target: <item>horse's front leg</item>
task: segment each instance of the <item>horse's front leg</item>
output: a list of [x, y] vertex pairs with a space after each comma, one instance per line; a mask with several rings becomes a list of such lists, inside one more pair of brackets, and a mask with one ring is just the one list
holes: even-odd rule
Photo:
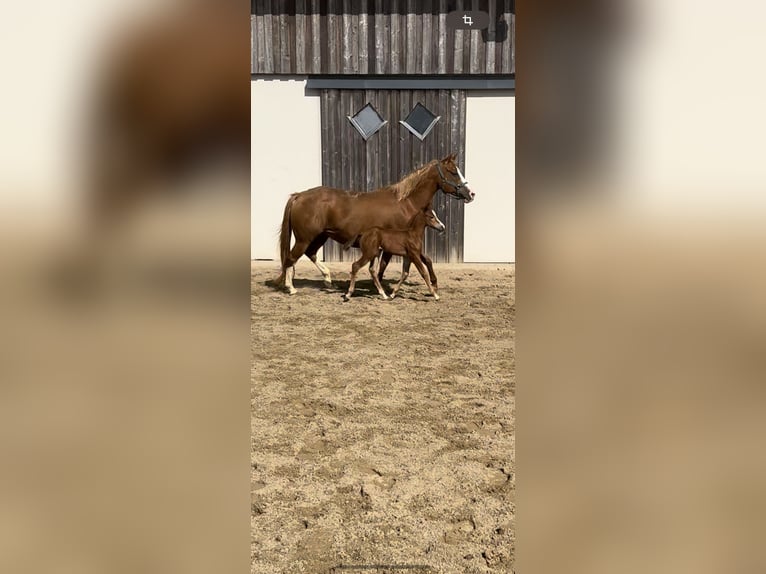
[[435, 290], [431, 282], [426, 269], [422, 262], [420, 256], [420, 252], [412, 255], [413, 264], [414, 263], [425, 283], [435, 300], [439, 300], [440, 298], [438, 294]]

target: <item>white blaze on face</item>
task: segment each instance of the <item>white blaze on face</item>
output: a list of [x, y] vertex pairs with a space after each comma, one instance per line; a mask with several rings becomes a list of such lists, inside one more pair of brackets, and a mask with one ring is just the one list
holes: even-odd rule
[[436, 210], [431, 210], [431, 212], [432, 216], [440, 230], [444, 230], [445, 229], [445, 225], [443, 223], [438, 217], [435, 211]]
[[459, 167], [456, 166], [457, 172], [460, 178], [461, 184], [465, 185], [466, 183], [467, 185], [467, 181], [464, 177]]

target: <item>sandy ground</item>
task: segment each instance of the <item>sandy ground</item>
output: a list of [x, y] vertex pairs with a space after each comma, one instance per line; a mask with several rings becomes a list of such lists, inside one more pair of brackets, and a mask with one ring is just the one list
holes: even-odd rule
[[[513, 265], [435, 265], [442, 300], [433, 301], [415, 269], [395, 301], [379, 300], [366, 273], [360, 274], [354, 299], [344, 304], [340, 291], [323, 290], [320, 273], [304, 258], [295, 269], [297, 294], [290, 296], [266, 283], [278, 275], [278, 262], [251, 263], [252, 364], [251, 387], [252, 429], [251, 490], [252, 572], [270, 574], [288, 572], [325, 573], [341, 565], [423, 566], [415, 569], [344, 569], [337, 572], [512, 572], [514, 549], [514, 362], [515, 278]], [[349, 263], [329, 264], [337, 286], [346, 289]], [[384, 286], [398, 279], [399, 269], [392, 262]]]

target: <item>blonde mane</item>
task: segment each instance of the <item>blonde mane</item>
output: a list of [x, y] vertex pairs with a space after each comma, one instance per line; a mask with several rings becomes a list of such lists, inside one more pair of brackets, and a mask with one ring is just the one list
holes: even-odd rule
[[433, 160], [415, 171], [405, 176], [402, 180], [390, 186], [391, 189], [395, 194], [398, 200], [401, 201], [406, 198], [417, 189], [426, 171], [439, 160]]

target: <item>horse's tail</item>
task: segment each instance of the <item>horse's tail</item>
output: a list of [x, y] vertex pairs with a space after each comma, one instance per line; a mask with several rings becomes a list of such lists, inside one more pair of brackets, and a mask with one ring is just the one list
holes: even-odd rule
[[289, 198], [285, 207], [280, 234], [280, 255], [283, 268], [290, 252], [290, 246], [292, 230], [291, 219], [291, 214], [292, 206], [299, 194], [292, 194]]

